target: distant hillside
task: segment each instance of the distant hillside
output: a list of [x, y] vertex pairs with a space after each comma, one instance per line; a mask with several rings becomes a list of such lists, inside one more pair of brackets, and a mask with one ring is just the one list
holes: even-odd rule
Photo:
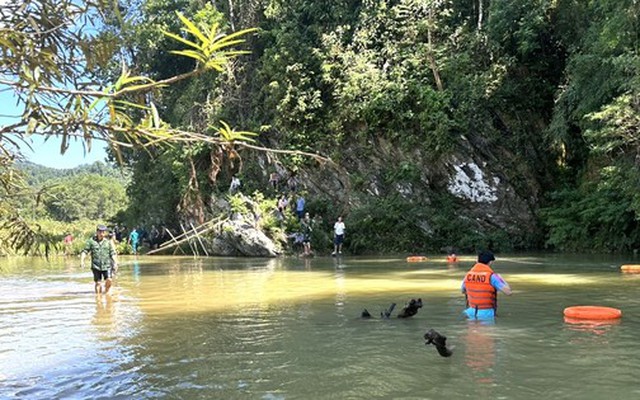
[[117, 180], [125, 186], [130, 182], [130, 173], [124, 169], [117, 167], [111, 166], [99, 161], [90, 164], [86, 164], [70, 169], [61, 169], [51, 168], [26, 161], [17, 163], [18, 168], [25, 173], [27, 181], [30, 186], [38, 186], [45, 182], [55, 179], [80, 175], [91, 174], [96, 174], [101, 176], [113, 178]]

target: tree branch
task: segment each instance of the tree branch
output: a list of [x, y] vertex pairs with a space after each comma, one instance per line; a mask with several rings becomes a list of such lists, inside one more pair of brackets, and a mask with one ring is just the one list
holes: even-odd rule
[[[84, 90], [70, 89], [48, 86], [35, 86], [35, 90], [45, 92], [69, 95], [76, 95], [88, 97], [109, 98], [117, 98], [122, 96], [127, 93], [147, 91], [157, 87], [169, 85], [196, 75], [202, 73], [205, 69], [198, 69], [159, 81], [154, 81], [148, 84], [131, 86], [111, 93], [94, 90]], [[0, 79], [0, 84], [15, 87], [21, 90], [29, 90], [31, 86], [20, 82], [12, 81], [4, 79]]]
[[26, 121], [22, 120], [18, 122], [10, 125], [7, 125], [0, 127], [0, 135], [7, 133], [15, 132], [15, 129], [23, 126], [28, 125]]

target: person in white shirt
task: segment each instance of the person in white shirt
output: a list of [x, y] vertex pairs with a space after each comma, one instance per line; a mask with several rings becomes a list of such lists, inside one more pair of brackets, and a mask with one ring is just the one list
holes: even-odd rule
[[334, 252], [331, 254], [334, 256], [337, 254], [342, 254], [341, 249], [342, 251], [342, 245], [344, 241], [345, 233], [345, 225], [340, 215], [334, 225]]
[[239, 189], [241, 185], [241, 182], [239, 178], [235, 175], [233, 175], [231, 181], [229, 189], [229, 193], [231, 194], [235, 194]]

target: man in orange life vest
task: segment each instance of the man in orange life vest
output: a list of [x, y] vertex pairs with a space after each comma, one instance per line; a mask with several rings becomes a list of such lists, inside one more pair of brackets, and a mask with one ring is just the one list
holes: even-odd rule
[[503, 278], [492, 270], [491, 265], [495, 258], [492, 252], [486, 251], [479, 254], [478, 261], [465, 276], [462, 285], [462, 291], [466, 296], [467, 302], [466, 315], [471, 319], [492, 319], [496, 316], [497, 302], [497, 292], [500, 291], [507, 295], [512, 295], [511, 288]]

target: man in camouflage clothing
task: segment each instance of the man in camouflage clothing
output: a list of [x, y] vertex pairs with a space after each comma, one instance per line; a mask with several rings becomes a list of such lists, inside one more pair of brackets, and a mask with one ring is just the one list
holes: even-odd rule
[[89, 252], [91, 255], [91, 268], [93, 273], [95, 285], [95, 291], [97, 295], [102, 292], [101, 280], [105, 280], [105, 284], [104, 293], [108, 293], [112, 283], [112, 275], [117, 269], [117, 254], [114, 246], [111, 240], [107, 236], [107, 228], [103, 225], [98, 225], [96, 231], [96, 235], [89, 240], [81, 253], [81, 267], [85, 268], [85, 257]]

